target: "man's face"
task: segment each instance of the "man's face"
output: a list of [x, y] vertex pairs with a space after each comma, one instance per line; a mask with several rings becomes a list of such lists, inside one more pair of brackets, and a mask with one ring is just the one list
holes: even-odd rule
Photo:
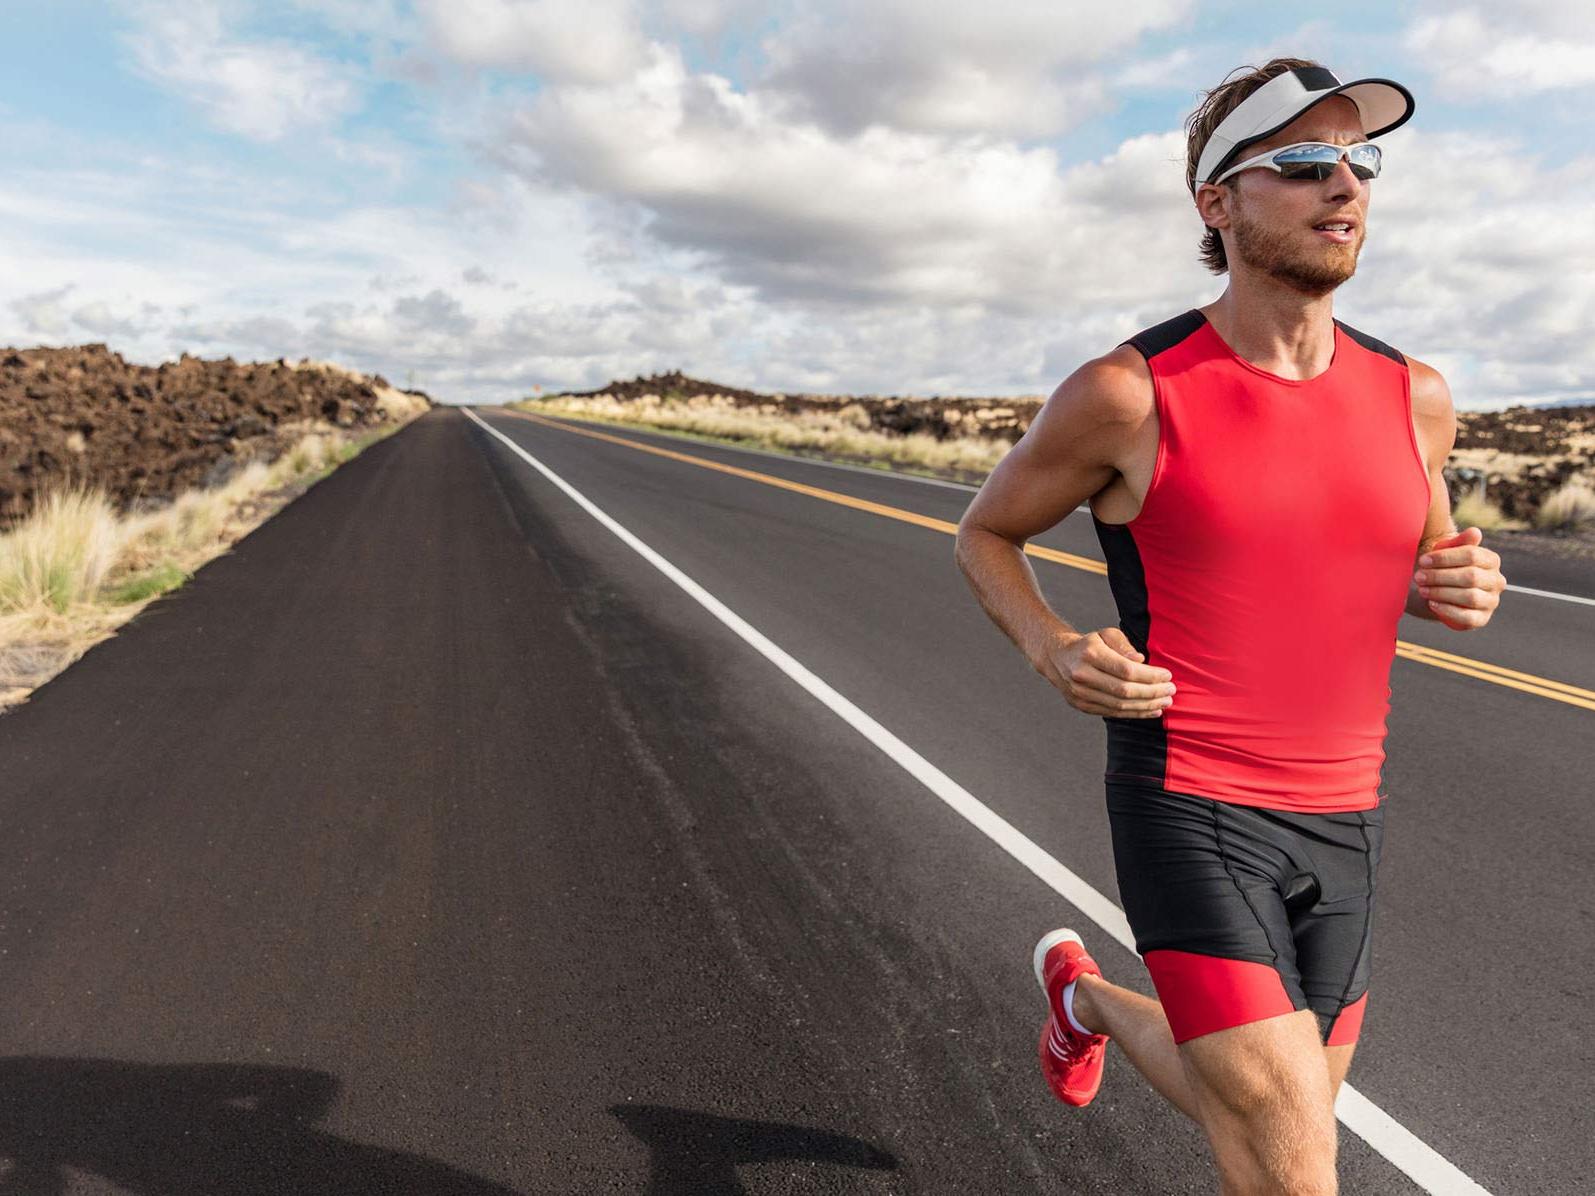
[[[1304, 294], [1317, 296], [1330, 292], [1352, 276], [1365, 238], [1370, 182], [1358, 179], [1344, 159], [1330, 176], [1320, 181], [1288, 180], [1267, 167], [1242, 170], [1228, 204], [1229, 232], [1226, 254], [1247, 267], [1274, 278]], [[1242, 149], [1242, 159], [1297, 142], [1314, 141], [1349, 144], [1366, 140], [1356, 104], [1340, 95], [1317, 103], [1278, 133]], [[1349, 239], [1342, 241], [1314, 229], [1315, 225], [1338, 220], [1352, 222]], [[1219, 213], [1216, 204], [1205, 212], [1210, 224]], [[1228, 191], [1222, 186], [1207, 191]]]

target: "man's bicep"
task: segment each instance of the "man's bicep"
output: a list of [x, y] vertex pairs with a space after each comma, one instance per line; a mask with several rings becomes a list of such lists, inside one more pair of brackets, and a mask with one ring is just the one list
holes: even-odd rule
[[978, 526], [1019, 544], [1052, 527], [1113, 480], [1127, 428], [1133, 425], [1123, 367], [1104, 365], [1100, 359], [1082, 366], [1051, 394], [1016, 445], [999, 461], [967, 509], [961, 526]]

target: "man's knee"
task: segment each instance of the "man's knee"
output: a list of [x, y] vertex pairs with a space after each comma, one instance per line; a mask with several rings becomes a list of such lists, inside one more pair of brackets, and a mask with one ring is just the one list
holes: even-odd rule
[[1180, 1044], [1181, 1056], [1220, 1169], [1236, 1191], [1269, 1190], [1268, 1183], [1290, 1183], [1289, 1191], [1333, 1192], [1337, 1130], [1333, 1108], [1334, 1094], [1326, 1056], [1311, 1011], [1297, 1011], [1200, 1036]]

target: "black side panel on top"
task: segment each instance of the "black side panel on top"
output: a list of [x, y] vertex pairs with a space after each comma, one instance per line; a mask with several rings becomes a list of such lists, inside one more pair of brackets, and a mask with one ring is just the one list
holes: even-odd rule
[[1148, 359], [1176, 345], [1194, 333], [1206, 319], [1196, 308], [1191, 310], [1142, 331], [1120, 343], [1133, 345]]
[[1148, 597], [1144, 569], [1136, 542], [1127, 525], [1105, 523], [1092, 512], [1092, 519], [1104, 553], [1108, 580], [1120, 614], [1119, 626], [1138, 651], [1146, 655], [1149, 630]]
[[1366, 349], [1381, 354], [1402, 365], [1407, 365], [1406, 358], [1398, 350], [1379, 340], [1336, 319], [1334, 322], [1340, 329]]
[[[1147, 585], [1139, 550], [1128, 525], [1103, 523], [1093, 512], [1092, 517], [1104, 554], [1109, 583], [1120, 614], [1119, 627], [1149, 665], [1159, 664], [1147, 651], [1150, 626]], [[1167, 739], [1164, 718], [1123, 718], [1102, 716], [1107, 728], [1107, 757], [1105, 773], [1106, 778], [1138, 778], [1162, 783], [1166, 775]]]

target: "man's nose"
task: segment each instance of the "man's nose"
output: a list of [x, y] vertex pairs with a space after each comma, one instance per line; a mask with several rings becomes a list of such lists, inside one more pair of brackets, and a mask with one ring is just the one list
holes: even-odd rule
[[1359, 194], [1362, 182], [1351, 168], [1349, 157], [1343, 155], [1327, 181], [1333, 184], [1332, 191], [1334, 195], [1347, 197]]

